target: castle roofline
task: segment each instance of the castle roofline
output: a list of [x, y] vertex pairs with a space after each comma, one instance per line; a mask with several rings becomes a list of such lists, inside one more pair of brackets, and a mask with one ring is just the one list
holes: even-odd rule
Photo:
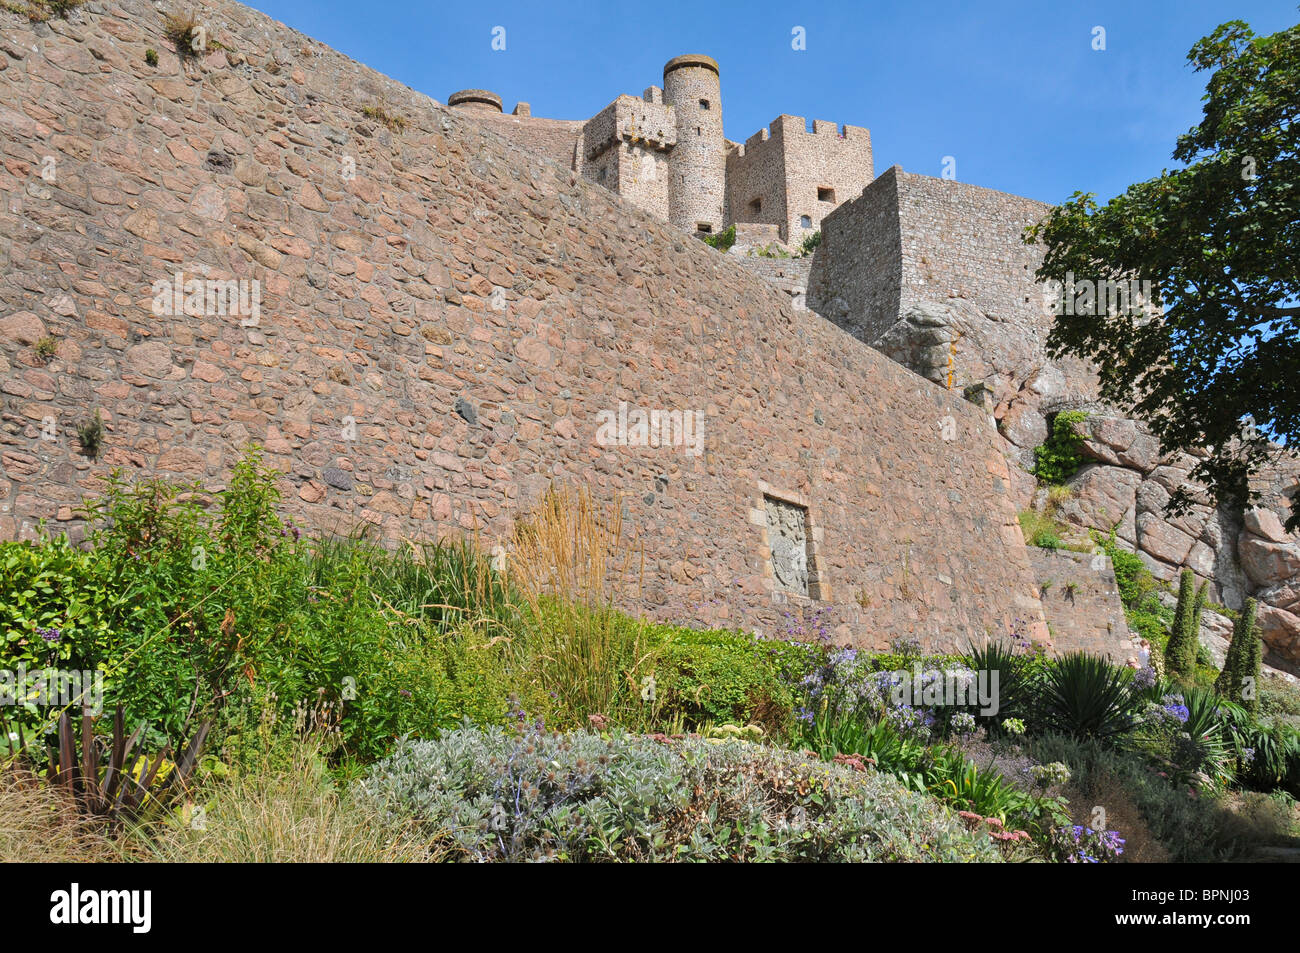
[[664, 76], [677, 69], [688, 67], [700, 67], [709, 69], [720, 76], [720, 68], [716, 60], [706, 55], [700, 54], [686, 54], [671, 59], [664, 67]]

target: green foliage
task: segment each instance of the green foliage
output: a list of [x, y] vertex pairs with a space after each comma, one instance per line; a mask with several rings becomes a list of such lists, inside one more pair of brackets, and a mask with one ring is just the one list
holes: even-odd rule
[[793, 701], [789, 687], [795, 672], [802, 674], [807, 665], [807, 654], [801, 647], [775, 640], [763, 641], [744, 633], [661, 627], [666, 636], [662, 645], [660, 666], [661, 718], [695, 724], [707, 722], [728, 723], [758, 722], [767, 732], [782, 735], [790, 730]]
[[[1215, 690], [1220, 696], [1240, 704], [1252, 714], [1257, 711], [1259, 703], [1258, 695], [1260, 687], [1261, 640], [1256, 623], [1257, 602], [1253, 599], [1247, 599], [1240, 614], [1235, 621], [1231, 640], [1225, 655], [1224, 666], [1215, 684]], [[1250, 691], [1244, 690], [1248, 684]]]
[[1255, 720], [1244, 707], [1230, 703], [1222, 703], [1222, 725], [1236, 760], [1236, 776], [1238, 781], [1245, 786], [1262, 791], [1284, 790], [1293, 797], [1300, 797], [1300, 731], [1293, 726], [1280, 722], [1267, 725]]
[[[1047, 341], [1052, 356], [1071, 354], [1090, 360], [1099, 370], [1102, 397], [1150, 424], [1164, 453], [1210, 451], [1193, 466], [1186, 483], [1207, 485], [1219, 503], [1243, 505], [1254, 498], [1248, 477], [1278, 455], [1277, 445], [1300, 446], [1300, 237], [1294, 225], [1300, 218], [1300, 98], [1300, 24], [1269, 36], [1255, 36], [1245, 22], [1226, 22], [1194, 45], [1187, 58], [1197, 71], [1211, 70], [1200, 123], [1180, 137], [1172, 155], [1178, 167], [1133, 186], [1100, 208], [1092, 195], [1077, 193], [1029, 230], [1027, 240], [1047, 246], [1038, 280], [1145, 280], [1156, 290], [1162, 310], [1159, 321], [1137, 309], [1111, 315], [1088, 308], [1057, 316]], [[1183, 511], [1193, 502], [1184, 487], [1170, 497], [1171, 512]], [[1295, 496], [1288, 528], [1300, 528], [1300, 495]]]
[[38, 362], [43, 365], [48, 363], [56, 356], [57, 350], [57, 342], [55, 338], [51, 336], [45, 336], [36, 342], [33, 349], [34, 355]]
[[1185, 775], [1202, 774], [1214, 781], [1225, 783], [1231, 779], [1229, 768], [1229, 745], [1220, 710], [1220, 701], [1214, 693], [1193, 687], [1183, 690], [1184, 702], [1188, 710], [1188, 717], [1175, 736], [1171, 759]]
[[0, 632], [5, 640], [0, 648], [0, 668], [15, 670], [21, 665], [30, 670], [50, 666], [68, 669], [94, 669], [111, 638], [111, 620], [124, 609], [124, 598], [111, 587], [97, 554], [73, 548], [63, 535], [39, 544], [28, 542], [0, 542], [0, 574], [5, 582], [0, 588]]
[[736, 232], [734, 224], [726, 229], [716, 234], [705, 234], [701, 236], [702, 240], [707, 244], [725, 254], [734, 244], [736, 240]]
[[626, 734], [511, 732], [465, 728], [446, 733], [436, 741], [404, 742], [366, 778], [364, 790], [395, 823], [414, 818], [431, 841], [448, 851], [450, 858], [483, 861], [920, 861], [997, 860], [997, 854], [985, 840], [975, 838], [929, 798], [904, 790], [889, 776], [805, 759], [796, 753], [740, 741], [683, 740], [674, 744]]
[[1053, 550], [1062, 548], [1064, 544], [1061, 538], [1065, 528], [1049, 514], [1026, 508], [1018, 513], [1018, 518], [1026, 544]]
[[151, 48], [147, 48], [145, 52], [145, 60], [148, 65], [157, 67], [159, 60], [157, 51]]
[[847, 756], [857, 757], [859, 764], [893, 776], [908, 790], [928, 794], [944, 802], [951, 810], [970, 812], [984, 818], [996, 818], [1004, 827], [1023, 828], [1039, 841], [1053, 825], [1065, 821], [1064, 809], [1059, 799], [1033, 795], [1014, 786], [993, 767], [979, 768], [960, 750], [939, 745], [927, 745], [903, 733], [887, 720], [870, 721], [856, 717], [819, 717], [805, 739], [808, 746], [826, 760], [845, 760]]
[[1128, 625], [1158, 650], [1165, 648], [1169, 628], [1173, 621], [1173, 613], [1158, 599], [1159, 585], [1138, 555], [1120, 547], [1113, 531], [1107, 536], [1094, 532], [1093, 538], [1111, 560]]
[[822, 235], [820, 229], [805, 237], [800, 243], [797, 257], [805, 257], [814, 254], [821, 243]]
[[1132, 671], [1112, 666], [1108, 660], [1077, 651], [1057, 659], [1047, 669], [1042, 700], [1045, 722], [1053, 730], [1076, 737], [1112, 743], [1132, 727], [1137, 700], [1131, 687]]
[[[243, 732], [268, 704], [286, 716], [300, 702], [336, 704], [342, 741], [339, 757], [370, 762], [402, 734], [430, 735], [464, 721], [503, 725], [523, 711], [558, 727], [584, 728], [594, 714], [629, 728], [694, 727], [710, 723], [758, 724], [778, 737], [789, 731], [796, 669], [807, 662], [806, 650], [786, 643], [758, 641], [748, 634], [694, 631], [639, 620], [610, 609], [545, 598], [532, 605], [515, 595], [481, 552], [465, 540], [406, 545], [392, 553], [365, 538], [308, 540], [280, 516], [276, 477], [253, 448], [234, 468], [226, 489], [209, 498], [196, 487], [149, 479], [132, 485], [111, 476], [101, 497], [87, 505], [94, 527], [88, 552], [69, 547], [65, 539], [0, 545], [6, 584], [0, 587], [0, 616], [5, 666], [103, 669], [107, 703], [124, 705], [131, 725], [146, 724], [146, 744], [158, 748], [199, 714], [212, 718], [214, 745]], [[35, 730], [43, 713], [33, 709], [26, 717]], [[59, 637], [48, 642], [39, 632], [56, 630]]]
[[1199, 619], [1204, 600], [1205, 588], [1203, 584], [1199, 593], [1195, 590], [1195, 579], [1191, 570], [1184, 569], [1181, 574], [1178, 600], [1171, 632], [1165, 653], [1170, 678], [1189, 680], [1194, 673], [1199, 644]]
[[1085, 411], [1066, 411], [1055, 414], [1051, 421], [1051, 430], [1045, 442], [1034, 449], [1035, 463], [1032, 471], [1041, 483], [1049, 485], [1063, 485], [1077, 472], [1083, 461], [1083, 456], [1080, 450], [1084, 439], [1075, 432], [1073, 425], [1087, 419], [1088, 415]]
[[1047, 655], [1037, 652], [1026, 652], [999, 640], [991, 640], [982, 646], [971, 644], [964, 663], [975, 672], [997, 673], [997, 689], [998, 709], [996, 713], [987, 716], [976, 713], [977, 720], [992, 734], [1002, 734], [1002, 723], [1009, 719], [1023, 721], [1029, 730], [1039, 730], [1043, 716], [1039, 700], [1043, 693], [1050, 665]]

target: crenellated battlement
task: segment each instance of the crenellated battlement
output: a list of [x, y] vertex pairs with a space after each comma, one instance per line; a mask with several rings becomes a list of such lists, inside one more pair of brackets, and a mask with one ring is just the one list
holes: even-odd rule
[[488, 90], [471, 89], [452, 94], [447, 104], [470, 112], [528, 148], [542, 147], [547, 155], [638, 205], [690, 232], [717, 232], [731, 224], [777, 225], [782, 242], [796, 242], [819, 228], [822, 218], [840, 202], [860, 194], [873, 178], [870, 136], [867, 128], [782, 113], [739, 145], [727, 141], [722, 132], [720, 66], [711, 57], [688, 53], [665, 64], [663, 86], [648, 85], [639, 96], [623, 94], [585, 122], [534, 118], [527, 102], [517, 105], [512, 116], [505, 117], [500, 97]]

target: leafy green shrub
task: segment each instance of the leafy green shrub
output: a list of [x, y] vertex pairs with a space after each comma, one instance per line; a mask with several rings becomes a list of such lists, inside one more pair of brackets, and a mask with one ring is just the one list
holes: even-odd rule
[[822, 234], [820, 229], [807, 236], [801, 241], [799, 248], [799, 253], [797, 257], [805, 257], [813, 254], [821, 242]]
[[1050, 433], [1046, 441], [1034, 449], [1035, 463], [1033, 472], [1040, 482], [1049, 485], [1063, 485], [1077, 472], [1084, 459], [1080, 449], [1085, 440], [1073, 430], [1073, 425], [1088, 418], [1087, 411], [1063, 411], [1052, 416]]
[[1164, 649], [1173, 619], [1173, 612], [1161, 603], [1157, 595], [1161, 586], [1137, 555], [1120, 547], [1113, 531], [1106, 537], [1094, 531], [1093, 538], [1111, 560], [1127, 622], [1132, 629], [1137, 632], [1159, 651]]
[[[146, 723], [144, 746], [155, 750], [197, 716], [213, 719], [212, 743], [218, 745], [233, 727], [240, 706], [271, 693], [286, 712], [302, 699], [339, 701], [347, 753], [373, 760], [405, 731], [428, 732], [456, 722], [438, 710], [456, 693], [436, 677], [453, 663], [465, 640], [489, 641], [485, 633], [438, 636], [455, 621], [464, 627], [509, 611], [489, 600], [472, 611], [457, 611], [457, 593], [423, 579], [423, 587], [403, 590], [413, 598], [438, 598], [444, 605], [414, 619], [386, 602], [404, 586], [376, 573], [378, 556], [361, 546], [318, 558], [296, 529], [278, 518], [275, 473], [264, 469], [254, 449], [234, 469], [227, 488], [210, 500], [193, 488], [149, 479], [130, 486], [115, 476], [88, 509], [95, 524], [86, 554], [57, 539], [38, 546], [10, 544], [0, 549], [0, 557], [23, 585], [0, 589], [7, 666], [40, 655], [69, 667], [103, 669], [107, 705], [124, 705], [130, 726]], [[461, 699], [477, 683], [501, 695], [494, 710], [484, 699], [448, 707], [453, 714], [504, 714], [504, 679], [473, 677], [459, 686]], [[51, 649], [37, 636], [36, 629], [60, 631]]]
[[0, 588], [0, 668], [15, 670], [21, 665], [29, 670], [50, 666], [69, 669], [93, 669], [102, 658], [111, 636], [111, 619], [124, 608], [123, 598], [107, 583], [98, 554], [72, 548], [64, 535], [40, 542], [0, 542], [0, 576], [5, 582]]
[[734, 244], [736, 240], [736, 230], [734, 224], [726, 229], [716, 234], [705, 234], [701, 236], [702, 240], [707, 244], [725, 254]]
[[1108, 660], [1077, 651], [1057, 659], [1047, 668], [1042, 700], [1045, 722], [1053, 730], [1076, 737], [1111, 742], [1134, 726], [1137, 697], [1133, 691], [1131, 671], [1111, 665]]
[[1220, 707], [1222, 714], [1222, 724], [1236, 762], [1236, 780], [1246, 787], [1268, 792], [1280, 789], [1300, 799], [1300, 732], [1293, 726], [1280, 722], [1269, 725], [1256, 721], [1250, 712], [1242, 706], [1223, 701]]
[[796, 676], [806, 673], [808, 654], [802, 647], [775, 640], [765, 641], [747, 633], [660, 627], [663, 638], [659, 668], [659, 688], [662, 695], [661, 716], [670, 720], [681, 719], [685, 724], [716, 723], [757, 723], [770, 733], [783, 734], [791, 728], [794, 701], [789, 686]]
[[635, 735], [557, 734], [465, 728], [449, 732], [436, 741], [404, 742], [363, 781], [363, 791], [397, 824], [414, 817], [432, 841], [458, 859], [482, 861], [993, 861], [998, 855], [986, 841], [975, 838], [931, 799], [905, 791], [889, 776], [805, 759], [796, 753], [740, 741], [688, 739], [674, 744]]

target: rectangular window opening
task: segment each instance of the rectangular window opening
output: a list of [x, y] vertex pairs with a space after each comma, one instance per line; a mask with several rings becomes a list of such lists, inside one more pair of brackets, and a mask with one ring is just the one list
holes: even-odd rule
[[823, 187], [818, 187], [817, 193], [818, 200], [824, 202], [835, 202], [835, 194], [833, 188]]

